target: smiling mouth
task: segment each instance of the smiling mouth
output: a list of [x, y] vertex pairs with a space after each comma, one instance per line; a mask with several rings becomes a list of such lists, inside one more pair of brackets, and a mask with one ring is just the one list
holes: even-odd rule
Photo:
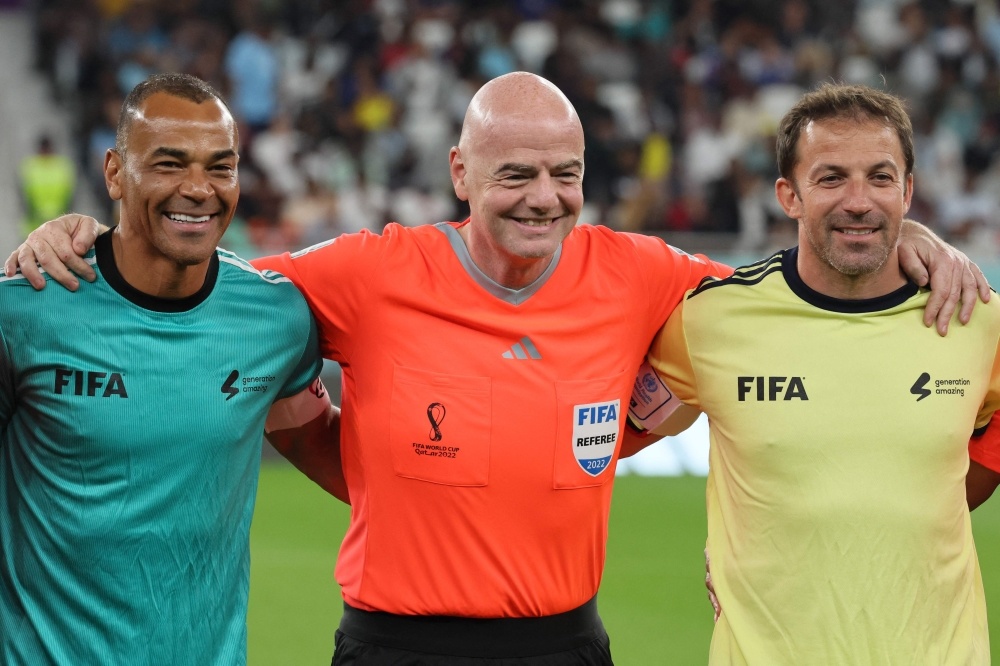
[[870, 235], [876, 233], [877, 229], [839, 229], [838, 232], [847, 235], [857, 236]]
[[182, 224], [196, 224], [208, 222], [214, 215], [207, 214], [196, 216], [179, 213], [165, 213], [165, 216], [172, 221]]
[[555, 220], [552, 218], [539, 219], [519, 218], [512, 218], [520, 224], [531, 227], [545, 227], [553, 224]]

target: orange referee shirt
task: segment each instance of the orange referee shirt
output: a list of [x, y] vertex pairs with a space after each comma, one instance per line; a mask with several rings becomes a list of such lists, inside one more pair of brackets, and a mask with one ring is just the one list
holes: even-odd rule
[[346, 601], [357, 608], [403, 614], [479, 617], [529, 617], [556, 614], [582, 605], [596, 594], [604, 565], [610, 497], [618, 448], [633, 381], [653, 337], [685, 292], [708, 274], [728, 275], [730, 268], [675, 250], [657, 238], [613, 232], [603, 227], [577, 226], [568, 236], [543, 277], [517, 292], [490, 281], [473, 263], [456, 229], [468, 221], [408, 228], [390, 223], [381, 235], [365, 232], [347, 235], [303, 251], [254, 261], [255, 266], [282, 272], [303, 292], [318, 322], [323, 355], [342, 365], [342, 460], [353, 507], [335, 571]]

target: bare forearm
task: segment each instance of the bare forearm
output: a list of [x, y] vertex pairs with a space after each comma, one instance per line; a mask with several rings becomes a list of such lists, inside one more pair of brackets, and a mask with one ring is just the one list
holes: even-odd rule
[[633, 430], [630, 426], [626, 425], [623, 433], [619, 457], [622, 458], [630, 457], [646, 447], [654, 443], [662, 438], [662, 436], [650, 433], [640, 434]]
[[333, 496], [350, 505], [350, 501], [341, 461], [340, 446], [340, 409], [332, 405], [327, 411], [304, 425], [294, 428], [273, 431], [264, 435], [273, 447], [309, 478]]
[[970, 511], [975, 509], [990, 498], [1000, 482], [1000, 474], [970, 459], [970, 464], [966, 480], [967, 501]]

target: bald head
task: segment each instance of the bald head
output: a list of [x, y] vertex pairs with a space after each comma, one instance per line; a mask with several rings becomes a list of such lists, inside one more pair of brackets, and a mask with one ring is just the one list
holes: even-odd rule
[[549, 264], [565, 238], [575, 226], [583, 206], [584, 136], [580, 120], [566, 96], [547, 80], [529, 73], [518, 72], [495, 78], [480, 89], [469, 105], [459, 143], [449, 154], [450, 172], [457, 197], [469, 203], [470, 222], [458, 228], [474, 262], [489, 278], [506, 287], [518, 290], [539, 277]]
[[567, 97], [553, 84], [544, 78], [528, 72], [514, 72], [493, 79], [481, 87], [471, 101], [464, 119], [459, 145], [460, 150], [466, 151], [483, 141], [506, 133], [511, 125], [530, 126], [544, 126], [549, 124], [570, 125], [579, 131], [582, 141], [583, 131], [577, 113]]

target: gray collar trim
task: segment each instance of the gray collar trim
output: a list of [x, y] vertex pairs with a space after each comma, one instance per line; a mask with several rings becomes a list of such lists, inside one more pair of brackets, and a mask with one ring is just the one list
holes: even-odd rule
[[546, 270], [532, 283], [520, 289], [511, 289], [499, 284], [483, 273], [473, 261], [464, 240], [453, 226], [444, 221], [435, 225], [448, 239], [458, 259], [470, 277], [492, 295], [513, 305], [520, 305], [537, 292], [548, 280], [554, 271], [559, 261], [561, 255], [562, 245], [560, 244]]

